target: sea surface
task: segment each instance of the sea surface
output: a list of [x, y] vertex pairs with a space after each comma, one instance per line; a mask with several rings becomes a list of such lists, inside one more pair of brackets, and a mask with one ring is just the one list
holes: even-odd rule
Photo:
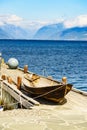
[[13, 57], [18, 59], [19, 63], [19, 67], [24, 67], [27, 63], [29, 71], [36, 73], [40, 75], [51, 76], [55, 79], [59, 81], [61, 81], [62, 77], [65, 76], [67, 77], [68, 83], [74, 84], [73, 85], [73, 87], [77, 88], [84, 91], [87, 91], [87, 41], [52, 41], [28, 40], [0, 40], [0, 52], [2, 53], [2, 57], [5, 59], [5, 63], [6, 62], [11, 58]]

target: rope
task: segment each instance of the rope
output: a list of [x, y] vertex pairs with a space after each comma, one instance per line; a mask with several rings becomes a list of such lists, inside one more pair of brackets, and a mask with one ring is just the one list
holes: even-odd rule
[[22, 99], [20, 94], [20, 103], [22, 109]]
[[46, 93], [42, 94], [38, 96], [34, 97], [34, 99], [36, 99], [40, 97], [43, 97], [44, 96], [57, 90], [64, 86], [65, 85], [63, 85], [59, 87]]

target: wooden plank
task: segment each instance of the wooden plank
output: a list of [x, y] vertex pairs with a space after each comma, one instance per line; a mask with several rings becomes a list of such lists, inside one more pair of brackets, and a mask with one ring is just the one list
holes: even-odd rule
[[2, 68], [2, 72], [4, 72], [1, 74], [5, 74], [8, 78], [9, 75], [11, 77], [14, 83], [14, 86], [13, 84], [9, 84], [6, 80], [2, 82], [5, 83], [9, 86], [15, 91], [19, 94], [23, 96], [25, 98], [31, 103], [35, 105], [37, 105], [41, 104], [32, 98], [25, 95], [19, 90], [17, 89], [16, 84], [17, 86], [16, 80], [17, 82], [17, 78], [18, 76], [22, 77], [23, 80], [25, 74], [24, 74], [22, 70], [16, 69], [8, 69], [5, 67], [6, 68]]
[[29, 108], [33, 106], [33, 104], [29, 102], [29, 101], [25, 99], [20, 95], [13, 90], [8, 86], [5, 84], [3, 84], [3, 89], [6, 91], [14, 98], [20, 103], [22, 103], [22, 104], [25, 108]]
[[[26, 100], [21, 97], [21, 95], [19, 95], [16, 93], [14, 93], [16, 92], [11, 90], [13, 89], [11, 89], [7, 86], [7, 89], [6, 87], [6, 86], [4, 87], [7, 92], [9, 92], [10, 95], [14, 98], [20, 103], [22, 103], [22, 105], [26, 108], [30, 108], [32, 106], [34, 106]], [[21, 100], [20, 101], [20, 99], [21, 99]]]
[[5, 84], [12, 89], [18, 94], [20, 95], [31, 103], [35, 105], [39, 105], [40, 103], [33, 99], [25, 95], [19, 90], [17, 89], [16, 85], [12, 84], [10, 84], [6, 81], [3, 81], [4, 85]]
[[9, 109], [17, 109], [18, 108], [18, 104], [17, 100], [14, 99], [8, 92], [3, 89], [2, 90], [2, 97], [1, 98], [3, 102], [4, 107], [3, 105], [4, 109], [4, 110]]

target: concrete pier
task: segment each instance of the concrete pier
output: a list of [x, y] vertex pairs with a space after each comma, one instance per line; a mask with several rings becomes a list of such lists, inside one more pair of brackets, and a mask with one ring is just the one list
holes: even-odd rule
[[[59, 105], [49, 102], [44, 102], [38, 106], [35, 106], [31, 109], [33, 110], [27, 110], [22, 109], [20, 110], [15, 110], [8, 112], [7, 110], [5, 113], [5, 118], [3, 117], [4, 113], [0, 113], [0, 117], [3, 119], [0, 122], [0, 128], [6, 129], [6, 125], [2, 125], [2, 122], [7, 123], [9, 128], [9, 129], [14, 128], [14, 130], [18, 129], [21, 130], [25, 130], [23, 129], [29, 130], [27, 129], [38, 130], [43, 130], [41, 129], [48, 130], [87, 130], [87, 93], [85, 92], [80, 91], [75, 89], [72, 89], [66, 96], [67, 102], [63, 105]], [[12, 79], [15, 83], [16, 85], [17, 81], [17, 77], [19, 76], [23, 79], [25, 75], [25, 73], [19, 69], [8, 69], [8, 67], [4, 64], [3, 63], [1, 70], [1, 74], [4, 75], [12, 77]], [[10, 84], [6, 82], [8, 81], [3, 81], [4, 85], [5, 83]], [[16, 123], [14, 121], [15, 119]], [[9, 120], [7, 120], [8, 118]], [[10, 119], [9, 118], [10, 116]]]

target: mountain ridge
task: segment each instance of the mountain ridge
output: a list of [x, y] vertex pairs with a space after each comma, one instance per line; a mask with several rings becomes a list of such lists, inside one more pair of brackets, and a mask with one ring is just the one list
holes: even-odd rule
[[[38, 29], [37, 34], [36, 32], [35, 36], [37, 36], [38, 33], [38, 36], [40, 36], [35, 38], [39, 39], [40, 37], [43, 41], [44, 39], [45, 35], [43, 38], [42, 36], [42, 32], [43, 34], [44, 33], [44, 35], [46, 34], [46, 37], [48, 38], [46, 39], [59, 40], [80, 40], [78, 39], [83, 40], [87, 40], [87, 26], [79, 27], [79, 26], [68, 28], [62, 28], [62, 30], [55, 30], [57, 31], [53, 30], [53, 34], [52, 34], [49, 32], [48, 31], [46, 32], [46, 30], [45, 26], [41, 28], [40, 27], [40, 33]], [[44, 32], [43, 30], [41, 33], [41, 31], [44, 27], [45, 29], [45, 30], [46, 33], [45, 34]], [[48, 37], [47, 36], [49, 36], [51, 37]]]
[[36, 40], [77, 40], [75, 41], [82, 40], [87, 40], [87, 26], [79, 27], [81, 26], [79, 26], [68, 28], [67, 29], [62, 21], [61, 23], [53, 24], [46, 25], [41, 27], [41, 28], [37, 30], [35, 34], [34, 33], [34, 32], [23, 28], [19, 26], [17, 26], [10, 24], [5, 24], [2, 26], [0, 26], [0, 39], [26, 39], [27, 41], [27, 39], [31, 40], [29, 39]]

